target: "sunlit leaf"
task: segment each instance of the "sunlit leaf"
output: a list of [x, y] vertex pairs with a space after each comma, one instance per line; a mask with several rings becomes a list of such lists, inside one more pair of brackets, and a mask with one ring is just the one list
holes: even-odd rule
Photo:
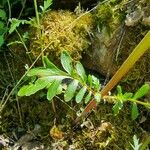
[[44, 78], [42, 79], [39, 78], [33, 85], [33, 83], [28, 85], [23, 86], [19, 91], [18, 94], [18, 96], [29, 96], [36, 93], [38, 91], [46, 87], [48, 83]]
[[13, 18], [11, 19], [10, 20], [11, 23], [9, 31], [10, 34], [16, 30], [16, 28], [20, 26], [20, 24], [29, 24], [29, 21], [25, 20], [20, 20]]
[[40, 68], [34, 68], [30, 70], [29, 71], [27, 75], [30, 76], [41, 76], [39, 77], [46, 76], [59, 75], [61, 76], [62, 74], [62, 76], [67, 74], [63, 73], [65, 72], [59, 73], [61, 72], [57, 71], [54, 69], [45, 68], [41, 67], [42, 68], [38, 67]]
[[77, 72], [84, 82], [86, 82], [87, 78], [83, 65], [79, 62], [77, 62], [76, 67]]
[[101, 86], [99, 80], [99, 79], [92, 75], [92, 84], [93, 84], [95, 89], [98, 91], [99, 91]]
[[57, 91], [61, 82], [60, 80], [54, 80], [50, 86], [49, 86], [47, 94], [47, 98], [50, 102], [52, 100], [54, 96], [56, 96]]
[[123, 99], [121, 100], [126, 101], [130, 98], [132, 98], [133, 94], [134, 93], [127, 93], [127, 92], [123, 95]]
[[138, 99], [146, 95], [150, 90], [150, 86], [148, 84], [144, 84], [134, 95], [133, 99]]
[[123, 94], [122, 93], [122, 89], [120, 85], [118, 85], [117, 88], [117, 94], [118, 96], [122, 96]]
[[101, 94], [98, 92], [94, 94], [94, 99], [95, 97], [96, 102], [100, 102], [101, 98]]
[[47, 57], [48, 56], [43, 56], [43, 63], [45, 67], [51, 69], [51, 71], [55, 72], [57, 74], [61, 74], [61, 75], [66, 73], [62, 71], [53, 64]]
[[115, 115], [117, 115], [122, 108], [123, 106], [122, 100], [121, 102], [120, 100], [116, 102], [112, 109], [113, 109], [114, 116]]
[[64, 69], [71, 75], [72, 71], [73, 71], [72, 60], [72, 59], [69, 54], [65, 51], [61, 53], [61, 63]]
[[89, 86], [92, 87], [92, 76], [90, 75], [88, 75], [88, 78]]
[[91, 90], [85, 98], [85, 104], [86, 104], [90, 101], [92, 94]]
[[75, 100], [76, 100], [77, 103], [80, 103], [81, 102], [86, 91], [86, 87], [82, 87], [76, 96]]
[[77, 80], [73, 80], [69, 85], [64, 95], [64, 100], [67, 102], [71, 100], [73, 98], [76, 91], [78, 85], [78, 81]]
[[44, 13], [52, 4], [52, 0], [44, 0], [44, 6], [40, 6], [40, 7]]
[[132, 120], [134, 120], [138, 117], [139, 113], [138, 108], [136, 103], [133, 103], [132, 106], [131, 112], [131, 116]]

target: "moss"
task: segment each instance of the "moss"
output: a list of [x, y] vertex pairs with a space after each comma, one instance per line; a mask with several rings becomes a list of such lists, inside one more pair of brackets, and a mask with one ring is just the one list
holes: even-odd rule
[[41, 49], [46, 47], [49, 43], [51, 43], [49, 47], [47, 49], [45, 53], [47, 55], [48, 55], [53, 62], [58, 62], [58, 56], [60, 55], [61, 51], [65, 50], [69, 51], [70, 55], [72, 56], [74, 60], [79, 60], [81, 57], [81, 53], [89, 47], [90, 42], [87, 37], [90, 35], [87, 35], [91, 32], [92, 26], [92, 17], [89, 15], [82, 18], [81, 20], [75, 21], [77, 17], [76, 16], [76, 15], [68, 11], [65, 11], [61, 10], [59, 11], [51, 11], [46, 13], [41, 19], [41, 31], [42, 29], [41, 37], [38, 33], [36, 29], [32, 31], [30, 49], [34, 56], [38, 56], [41, 51]]

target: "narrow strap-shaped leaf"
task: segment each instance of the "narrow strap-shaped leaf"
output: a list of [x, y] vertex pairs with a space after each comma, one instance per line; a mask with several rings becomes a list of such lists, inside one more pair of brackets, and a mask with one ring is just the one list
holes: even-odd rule
[[80, 103], [83, 98], [84, 95], [86, 91], [86, 87], [82, 87], [76, 96], [75, 100], [76, 100], [77, 103]]
[[138, 108], [136, 103], [133, 103], [132, 105], [131, 112], [131, 116], [132, 120], [134, 120], [138, 117], [139, 113]]
[[54, 80], [50, 86], [49, 86], [47, 94], [47, 98], [50, 102], [55, 95], [56, 95], [58, 89], [61, 82], [61, 80]]
[[61, 53], [61, 63], [64, 69], [71, 75], [73, 70], [72, 61], [72, 59], [69, 54], [65, 51]]
[[73, 80], [69, 85], [64, 95], [64, 100], [67, 102], [71, 100], [73, 98], [78, 85], [78, 81], [77, 80]]
[[18, 93], [18, 96], [29, 96], [36, 93], [38, 91], [44, 88], [48, 85], [48, 82], [44, 79], [38, 78], [40, 79], [36, 79], [38, 80], [33, 84], [26, 85], [21, 88]]
[[134, 94], [133, 99], [138, 99], [146, 95], [150, 90], [150, 86], [147, 84], [145, 84]]
[[87, 78], [83, 65], [79, 62], [77, 62], [76, 67], [77, 72], [83, 81], [86, 82]]
[[86, 104], [90, 101], [92, 94], [91, 90], [85, 98], [85, 104]]

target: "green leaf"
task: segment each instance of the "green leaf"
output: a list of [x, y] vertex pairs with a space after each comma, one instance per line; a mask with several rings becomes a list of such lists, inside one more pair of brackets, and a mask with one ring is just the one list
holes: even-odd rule
[[4, 22], [2, 21], [0, 21], [0, 30], [3, 30], [4, 26]]
[[61, 80], [55, 80], [55, 82], [54, 80], [50, 86], [49, 86], [47, 94], [47, 98], [50, 102], [56, 94], [58, 89], [61, 82]]
[[52, 4], [52, 0], [44, 0], [44, 6], [42, 6], [44, 7], [40, 6], [43, 12], [45, 12]]
[[67, 102], [71, 100], [73, 98], [76, 91], [78, 85], [78, 81], [77, 80], [73, 80], [69, 85], [64, 95], [64, 100]]
[[94, 94], [94, 99], [95, 97], [96, 102], [100, 102], [101, 98], [101, 94], [98, 92]]
[[92, 76], [90, 75], [88, 75], [88, 78], [89, 86], [92, 87]]
[[86, 82], [87, 78], [83, 65], [79, 62], [77, 62], [76, 67], [77, 72], [83, 81]]
[[4, 39], [3, 35], [0, 35], [0, 48], [4, 43]]
[[29, 24], [29, 21], [25, 20], [20, 20], [13, 18], [10, 20], [11, 23], [9, 31], [10, 34], [16, 30], [16, 28], [20, 26], [20, 24]]
[[132, 120], [134, 120], [138, 117], [139, 113], [138, 108], [136, 103], [133, 103], [132, 106], [131, 112], [131, 116]]
[[99, 79], [92, 75], [92, 82], [94, 86], [94, 88], [98, 91], [99, 91], [101, 86], [99, 80]]
[[84, 95], [86, 91], [86, 87], [82, 87], [76, 96], [75, 100], [76, 100], [77, 103], [80, 103], [83, 98]]
[[119, 100], [119, 101], [116, 102], [112, 109], [113, 109], [114, 116], [115, 115], [117, 115], [122, 108], [123, 106], [123, 102]]
[[138, 99], [146, 95], [149, 91], [150, 90], [150, 86], [147, 84], [145, 84], [134, 94], [133, 99]]
[[72, 59], [69, 54], [65, 51], [64, 50], [61, 54], [61, 63], [64, 69], [71, 75], [73, 70], [72, 61]]
[[92, 93], [91, 90], [85, 98], [85, 104], [86, 104], [90, 101]]
[[122, 92], [122, 88], [119, 84], [117, 87], [117, 96], [122, 96], [123, 95]]
[[38, 67], [40, 68], [34, 68], [30, 70], [29, 71], [27, 75], [28, 76], [38, 76], [42, 77], [43, 76], [48, 76], [59, 75], [62, 76], [67, 74], [63, 72], [59, 72], [59, 71], [54, 69], [44, 68], [40, 67], [42, 68]]
[[2, 20], [6, 20], [7, 19], [6, 14], [6, 12], [2, 9], [0, 9], [0, 17]]
[[133, 94], [134, 93], [127, 93], [127, 92], [123, 95], [123, 99], [121, 100], [126, 101], [131, 98], [132, 98]]
[[53, 64], [47, 57], [48, 56], [43, 56], [43, 61], [44, 67], [51, 69], [51, 71], [52, 71], [58, 74], [66, 74], [66, 73], [62, 71]]
[[134, 144], [131, 144], [130, 142], [131, 147], [132, 145], [133, 150], [142, 150], [140, 148], [142, 144], [143, 143], [139, 143], [139, 140], [135, 134], [133, 137], [133, 140]]
[[46, 87], [48, 84], [47, 80], [44, 79], [46, 78], [38, 78], [40, 79], [36, 79], [38, 80], [33, 84], [26, 85], [21, 88], [18, 93], [18, 96], [29, 96], [36, 93], [38, 91]]

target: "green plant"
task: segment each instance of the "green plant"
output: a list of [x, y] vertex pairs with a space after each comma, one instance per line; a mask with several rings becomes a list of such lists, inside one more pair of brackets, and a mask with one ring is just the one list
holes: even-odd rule
[[[107, 84], [102, 90], [101, 93], [102, 97], [108, 94], [108, 92], [112, 90], [118, 83], [128, 72], [140, 58], [150, 47], [150, 41], [149, 43], [150, 35], [150, 30], [141, 41], [135, 48], [133, 51], [121, 66], [115, 74]], [[91, 100], [89, 104], [86, 107], [82, 113], [81, 117], [82, 116], [84, 116], [88, 113], [95, 107], [96, 107], [96, 103], [94, 99], [92, 100]], [[76, 120], [77, 123], [80, 119], [79, 116]]]
[[7, 25], [7, 18], [6, 13], [4, 9], [0, 9], [0, 47], [4, 44], [5, 38], [5, 34], [6, 34], [8, 29], [6, 23]]
[[[63, 71], [58, 68], [45, 56], [43, 58], [44, 67], [34, 68], [29, 71], [27, 75], [29, 77], [32, 79], [29, 84], [24, 86], [19, 90], [18, 95], [19, 96], [29, 96], [43, 89], [47, 89], [47, 99], [51, 102], [55, 96], [59, 94], [64, 93], [64, 101], [67, 102], [71, 101], [75, 97], [76, 104], [77, 103], [81, 103], [84, 99], [84, 103], [88, 103], [93, 97], [96, 101], [96, 102], [100, 102], [102, 98], [100, 93], [101, 86], [99, 80], [95, 76], [91, 75], [86, 75], [85, 71], [81, 63], [79, 62], [73, 62], [73, 61], [69, 54], [65, 51], [61, 53], [61, 63], [65, 71]], [[124, 95], [120, 86], [118, 86], [117, 91], [118, 91], [117, 95], [111, 96], [104, 96], [103, 98], [106, 99], [112, 100], [116, 104], [113, 106], [113, 110], [115, 115], [119, 113], [119, 110], [123, 107], [123, 103], [129, 101], [131, 102], [132, 106], [132, 112], [131, 110], [132, 118], [133, 120], [137, 118], [138, 114], [138, 112], [137, 103], [143, 105], [147, 107], [150, 107], [150, 103], [146, 103], [136, 100], [142, 97], [149, 92], [149, 88], [148, 84], [144, 84], [135, 94], [129, 93], [125, 93]], [[68, 82], [67, 85], [67, 89], [64, 85], [64, 80]]]
[[143, 143], [139, 143], [139, 140], [135, 134], [133, 137], [133, 142], [135, 143], [131, 144], [130, 142], [130, 144], [133, 150], [140, 150], [140, 148], [142, 144]]

